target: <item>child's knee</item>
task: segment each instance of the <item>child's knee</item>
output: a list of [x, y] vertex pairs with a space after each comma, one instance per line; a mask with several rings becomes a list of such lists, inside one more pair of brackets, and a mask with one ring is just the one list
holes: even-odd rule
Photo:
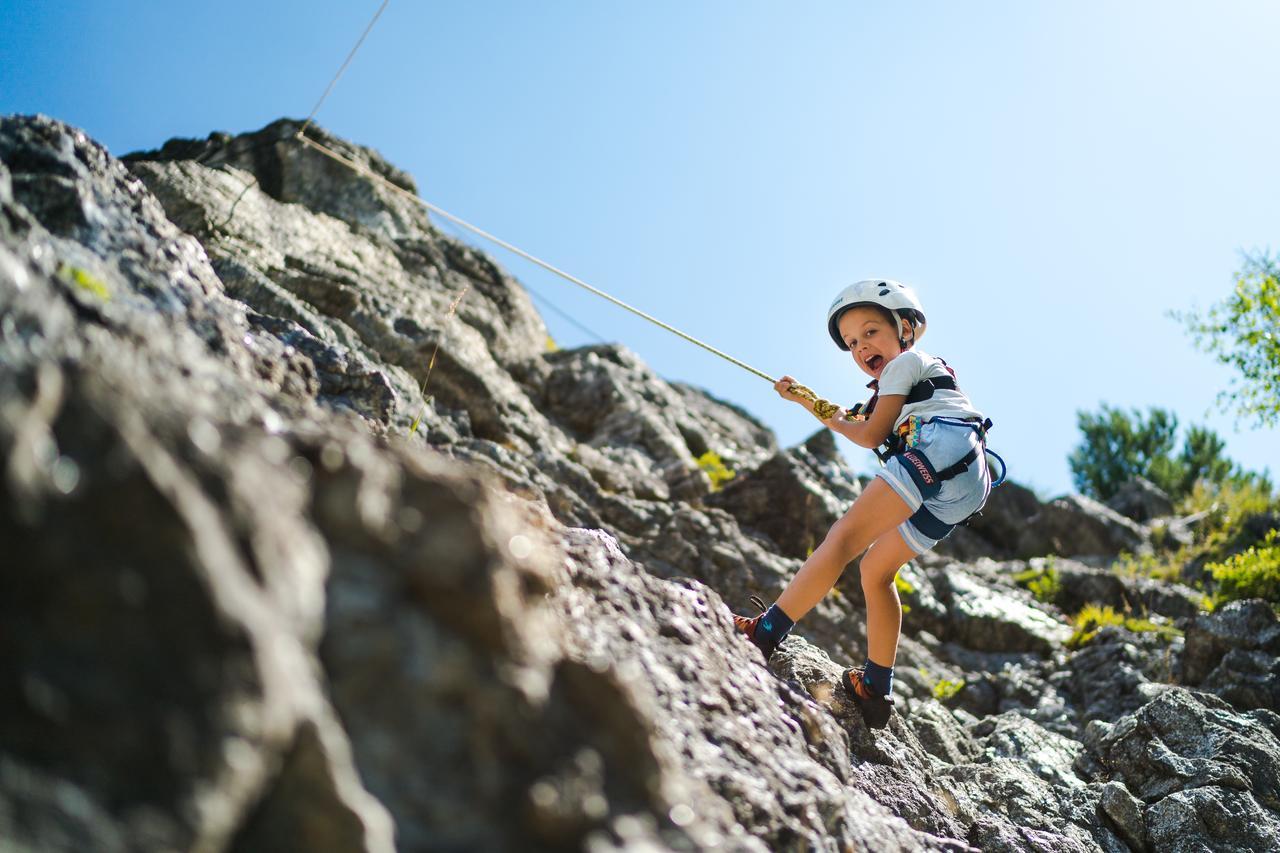
[[861, 582], [864, 590], [881, 587], [891, 584], [896, 573], [898, 567], [890, 565], [882, 561], [871, 559], [872, 555], [869, 551], [860, 564]]
[[871, 545], [861, 562], [860, 567], [864, 590], [870, 586], [882, 586], [892, 584], [895, 575], [910, 556], [902, 553], [896, 542], [881, 539]]
[[864, 540], [864, 535], [857, 525], [846, 516], [837, 521], [829, 531], [823, 542], [825, 546], [836, 550], [843, 557], [846, 562], [853, 560], [866, 549], [867, 544]]

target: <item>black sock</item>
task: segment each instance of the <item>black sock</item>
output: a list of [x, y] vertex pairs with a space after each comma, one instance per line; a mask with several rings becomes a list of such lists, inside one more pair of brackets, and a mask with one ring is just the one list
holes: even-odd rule
[[762, 615], [757, 625], [754, 639], [759, 646], [769, 654], [782, 642], [794, 626], [794, 622], [775, 602]]
[[893, 671], [893, 666], [886, 667], [875, 663], [868, 658], [865, 665], [863, 681], [879, 696], [888, 696], [892, 695]]

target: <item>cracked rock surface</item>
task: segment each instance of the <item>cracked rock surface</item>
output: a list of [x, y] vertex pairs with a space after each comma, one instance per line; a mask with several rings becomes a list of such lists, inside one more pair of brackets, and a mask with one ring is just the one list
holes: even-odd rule
[[[44, 117], [0, 118], [0, 454], [0, 847], [23, 851], [755, 850], [968, 851], [1274, 850], [1280, 847], [1279, 630], [1268, 604], [1244, 602], [1201, 615], [1189, 590], [1122, 580], [1086, 564], [1143, 546], [1148, 529], [1112, 509], [1072, 495], [1045, 503], [1014, 483], [1000, 489], [983, 518], [902, 572], [906, 616], [890, 727], [872, 733], [838, 686], [840, 671], [866, 656], [857, 562], [767, 664], [730, 626], [751, 593], [773, 599], [861, 487], [826, 433], [787, 449], [752, 415], [693, 386], [664, 381], [621, 344], [547, 352], [547, 330], [522, 287], [486, 254], [438, 231], [419, 206], [297, 144], [291, 119], [239, 137], [220, 133], [117, 159], [77, 129]], [[1185, 643], [1109, 628], [1075, 651], [1063, 612], [1087, 601], [1143, 609], [1186, 625]], [[1058, 598], [1041, 603], [1011, 580], [1046, 553], [1061, 557]], [[414, 181], [377, 153], [312, 128], [312, 133], [406, 190]], [[737, 475], [720, 489], [697, 461], [712, 451]], [[1164, 511], [1146, 496], [1130, 516]]]

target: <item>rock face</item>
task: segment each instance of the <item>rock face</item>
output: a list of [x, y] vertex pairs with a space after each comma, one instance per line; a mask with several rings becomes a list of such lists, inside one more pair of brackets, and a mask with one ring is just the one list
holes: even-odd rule
[[983, 512], [957, 531], [960, 535], [944, 541], [939, 547], [939, 552], [962, 559], [986, 556], [998, 559], [1026, 559], [1049, 554], [1095, 560], [1110, 560], [1125, 552], [1137, 552], [1149, 546], [1150, 533], [1137, 523], [1105, 505], [1081, 495], [1066, 495], [1043, 504], [1030, 490], [1011, 482], [994, 490]]
[[[1265, 711], [1244, 715], [1233, 714], [1228, 704], [1209, 696], [1174, 688], [1114, 725], [1095, 721], [1085, 735], [1092, 757], [1123, 783], [1137, 801], [1126, 805], [1120, 797], [1117, 805], [1128, 835], [1150, 850], [1188, 851], [1210, 849], [1273, 850], [1280, 846], [1280, 823], [1276, 811], [1280, 801], [1280, 717]], [[1134, 811], [1142, 812], [1142, 824], [1136, 822]]]
[[[77, 130], [47, 118], [0, 118], [0, 646], [0, 839], [15, 850], [962, 850], [1073, 851], [1275, 849], [1279, 815], [1274, 616], [1265, 605], [1234, 605], [1204, 617], [1177, 588], [1152, 589], [1063, 559], [1061, 598], [1042, 604], [1012, 578], [1044, 553], [1102, 556], [1141, 546], [1145, 532], [1127, 519], [1075, 497], [1045, 504], [1013, 484], [945, 551], [903, 569], [906, 613], [896, 689], [901, 714], [873, 735], [836, 684], [842, 668], [863, 658], [865, 631], [856, 564], [766, 666], [728, 619], [754, 593], [773, 598], [860, 489], [826, 433], [786, 450], [753, 417], [697, 388], [665, 382], [619, 344], [546, 353], [546, 329], [522, 288], [483, 253], [437, 232], [420, 208], [297, 144], [287, 119], [245, 136], [175, 141], [120, 162]], [[1185, 619], [1186, 646], [1112, 628], [1073, 652], [1062, 610], [1087, 599]], [[326, 136], [325, 140], [406, 190], [414, 182], [372, 151]], [[696, 460], [711, 451], [737, 474], [718, 490]]]

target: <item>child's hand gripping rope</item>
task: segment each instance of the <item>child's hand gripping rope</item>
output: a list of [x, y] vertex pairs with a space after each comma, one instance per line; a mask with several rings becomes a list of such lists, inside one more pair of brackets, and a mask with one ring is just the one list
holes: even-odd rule
[[[824, 398], [819, 398], [813, 390], [797, 382], [793, 377], [786, 375], [775, 381], [774, 388], [781, 397], [786, 400], [803, 404], [808, 403], [806, 407], [820, 420], [824, 422], [841, 412], [840, 407]], [[845, 417], [851, 420], [857, 417], [859, 406], [843, 410]]]

